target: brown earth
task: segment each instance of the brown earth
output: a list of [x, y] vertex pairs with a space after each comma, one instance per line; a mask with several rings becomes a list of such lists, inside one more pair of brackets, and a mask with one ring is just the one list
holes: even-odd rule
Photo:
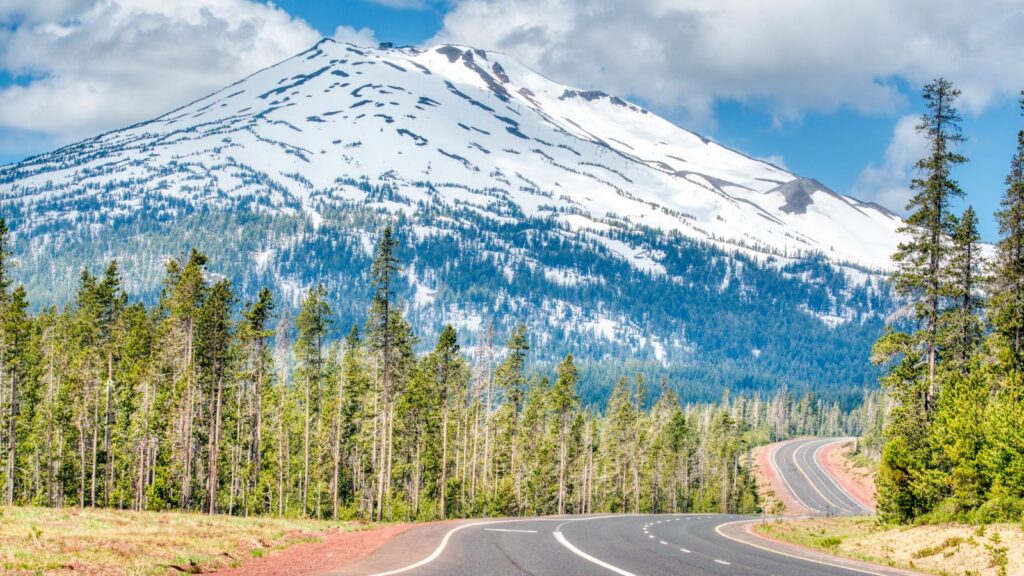
[[825, 447], [819, 454], [819, 461], [823, 466], [836, 480], [842, 488], [859, 502], [872, 510], [876, 509], [876, 491], [873, 472], [866, 468], [856, 465], [848, 456], [853, 447], [853, 441], [843, 443], [834, 443]]
[[295, 545], [283, 550], [271, 553], [262, 557], [249, 560], [238, 567], [216, 572], [225, 576], [270, 576], [285, 575], [298, 576], [322, 574], [340, 569], [365, 558], [396, 536], [408, 530], [412, 524], [396, 524], [370, 530], [355, 532], [331, 531], [323, 534], [321, 541]]
[[794, 515], [799, 514], [805, 509], [786, 488], [770, 461], [772, 451], [784, 442], [779, 442], [759, 447], [754, 450], [755, 474], [759, 491], [764, 501], [764, 509], [772, 513], [774, 503], [781, 502], [784, 506], [783, 515]]

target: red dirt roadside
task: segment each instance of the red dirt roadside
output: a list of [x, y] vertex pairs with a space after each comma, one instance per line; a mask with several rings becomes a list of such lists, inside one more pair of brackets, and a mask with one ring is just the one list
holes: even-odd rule
[[780, 442], [761, 447], [755, 450], [755, 460], [756, 476], [761, 494], [765, 495], [770, 491], [774, 493], [774, 497], [785, 505], [785, 515], [797, 515], [803, 512], [804, 508], [785, 487], [783, 482], [770, 462], [771, 453], [784, 442]]
[[238, 567], [215, 572], [215, 574], [227, 576], [305, 576], [334, 571], [365, 558], [396, 536], [410, 529], [412, 524], [396, 524], [370, 530], [351, 532], [334, 531], [325, 533], [322, 541], [295, 545], [283, 550], [272, 552], [265, 556], [248, 560]]
[[870, 471], [854, 465], [846, 456], [848, 451], [852, 449], [851, 442], [841, 443], [837, 442], [826, 446], [819, 454], [819, 461], [830, 474], [834, 477], [841, 487], [859, 502], [872, 510], [876, 509], [875, 486], [873, 476]]

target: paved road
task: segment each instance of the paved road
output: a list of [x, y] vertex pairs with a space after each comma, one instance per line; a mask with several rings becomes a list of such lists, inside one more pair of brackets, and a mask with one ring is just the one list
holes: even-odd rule
[[[901, 572], [881, 568], [877, 569], [820, 555], [806, 559], [766, 549], [744, 530], [751, 517], [699, 514], [623, 515], [488, 521], [461, 524], [447, 533], [443, 545], [421, 561], [374, 572], [380, 576], [398, 574], [413, 576], [520, 576], [578, 576], [612, 574], [623, 576], [666, 576], [671, 575], [704, 576], [848, 576], [858, 574], [891, 575]], [[370, 574], [356, 569], [341, 574]]]
[[[493, 575], [574, 576], [616, 574], [620, 576], [660, 576], [664, 575], [713, 576], [792, 576], [871, 574], [877, 576], [909, 573], [840, 559], [791, 545], [773, 542], [749, 533], [757, 517], [710, 514], [664, 514], [557, 517], [470, 521], [434, 524], [412, 529], [361, 563], [338, 572], [336, 576], [388, 576], [400, 574], [412, 576], [470, 576]], [[841, 488], [818, 463], [818, 451], [840, 439], [801, 439], [778, 445], [769, 458], [785, 484], [811, 514], [866, 514], [871, 512]]]
[[819, 462], [819, 454], [825, 447], [838, 441], [844, 441], [850, 439], [799, 439], [779, 444], [772, 452], [769, 459], [779, 476], [785, 488], [805, 510], [792, 511], [817, 515], [868, 515], [874, 512], [862, 504], [842, 488], [838, 482], [829, 475]]

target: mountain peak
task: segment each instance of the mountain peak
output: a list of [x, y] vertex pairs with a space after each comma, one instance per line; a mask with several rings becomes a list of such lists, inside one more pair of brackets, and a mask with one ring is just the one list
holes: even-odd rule
[[[341, 324], [358, 321], [374, 239], [383, 221], [396, 221], [407, 249], [407, 303], [422, 322], [453, 318], [472, 333], [493, 316], [532, 323], [546, 337], [595, 354], [614, 345], [664, 365], [678, 359], [686, 367], [694, 354], [788, 368], [802, 361], [783, 349], [769, 351], [771, 318], [782, 315], [801, 337], [836, 338], [835, 349], [846, 349], [866, 332], [854, 329], [884, 306], [884, 296], [866, 279], [888, 268], [900, 220], [878, 208], [835, 193], [820, 183], [744, 155], [677, 126], [614, 94], [564, 85], [538, 74], [505, 54], [456, 45], [367, 48], [325, 39], [300, 54], [157, 118], [105, 134], [0, 169], [0, 197], [17, 240], [20, 274], [40, 292], [60, 298], [73, 291], [74, 271], [117, 258], [133, 291], [156, 295], [165, 261], [194, 246], [205, 251], [245, 293], [267, 284], [293, 304], [308, 286], [323, 282], [337, 297]], [[800, 364], [803, 378], [820, 378], [821, 365]], [[724, 335], [722, 326], [750, 326]]]

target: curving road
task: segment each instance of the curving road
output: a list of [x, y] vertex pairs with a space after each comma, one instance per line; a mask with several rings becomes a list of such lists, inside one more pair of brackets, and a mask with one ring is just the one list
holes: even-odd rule
[[[753, 534], [750, 527], [760, 519], [748, 516], [701, 514], [621, 515], [530, 518], [433, 523], [415, 528], [394, 539], [364, 561], [338, 572], [334, 576], [466, 576], [495, 575], [574, 576], [614, 574], [621, 576], [793, 576], [870, 574], [877, 576], [904, 575], [908, 572], [836, 558], [792, 545], [772, 541]], [[862, 514], [870, 512], [829, 476], [817, 459], [823, 447], [842, 439], [803, 439], [774, 445], [769, 459], [784, 483], [813, 514]]]
[[769, 456], [769, 460], [784, 487], [789, 493], [803, 508], [802, 512], [813, 515], [865, 515], [874, 514], [872, 510], [860, 502], [843, 488], [821, 465], [819, 457], [822, 450], [830, 444], [852, 440], [849, 438], [809, 438], [789, 441], [774, 446]]
[[337, 573], [339, 575], [483, 576], [579, 576], [609, 574], [624, 576], [664, 576], [684, 574], [688, 576], [848, 576], [858, 574], [885, 576], [907, 573], [807, 552], [791, 547], [769, 549], [746, 529], [754, 518], [730, 515], [663, 514], [659, 515], [624, 515], [503, 520], [462, 523], [445, 533], [442, 543], [427, 557], [407, 564], [369, 570], [358, 565]]

